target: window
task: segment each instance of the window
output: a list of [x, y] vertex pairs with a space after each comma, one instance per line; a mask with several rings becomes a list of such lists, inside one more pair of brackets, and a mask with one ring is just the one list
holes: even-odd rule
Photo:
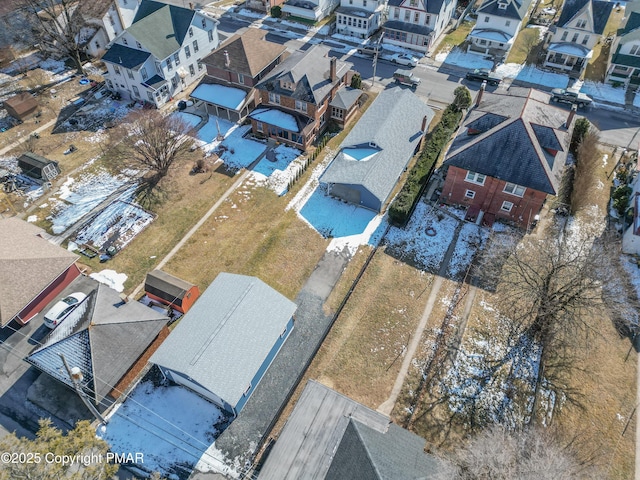
[[197, 65], [197, 67], [199, 71], [203, 69], [203, 65], [202, 65], [201, 61], [198, 60]]
[[514, 205], [513, 203], [508, 201], [504, 201], [501, 207], [501, 211], [510, 212], [511, 212], [512, 209]]
[[147, 91], [147, 95], [149, 100], [152, 102], [154, 102], [154, 97], [152, 92], [151, 91]]
[[579, 38], [579, 34], [577, 33], [576, 32], [573, 36], [573, 37], [571, 41], [573, 43], [577, 42], [578, 38]]
[[132, 88], [133, 88], [133, 90], [134, 96], [138, 97], [140, 96], [138, 87], [134, 85]]
[[136, 41], [137, 48], [142, 49], [142, 44], [141, 46], [140, 42]]
[[174, 57], [175, 64], [176, 66], [180, 65], [180, 60], [179, 53], [175, 53], [173, 57]]
[[280, 95], [278, 94], [273, 93], [269, 93], [269, 102], [272, 103], [276, 104], [280, 104]]
[[638, 51], [639, 47], [638, 45], [633, 45], [630, 51], [630, 55], [636, 55]]
[[170, 72], [173, 68], [172, 62], [170, 57], [168, 57], [166, 61], [167, 68]]
[[425, 25], [429, 25], [430, 23], [430, 15], [425, 15]]
[[124, 45], [128, 45], [128, 43], [127, 39], [123, 37], [122, 42], [123, 40]]
[[307, 103], [302, 101], [296, 100], [295, 103], [295, 109], [306, 113], [307, 111]]
[[509, 27], [511, 23], [511, 22], [510, 20], [506, 20], [505, 25], [507, 27]]
[[257, 132], [263, 133], [264, 131], [263, 123], [258, 121], [256, 121], [256, 128]]
[[410, 6], [412, 7], [416, 7], [417, 5], [417, 0], [410, 0]]
[[238, 73], [238, 83], [243, 84], [244, 84], [244, 75], [240, 73]]
[[486, 45], [486, 41], [487, 43], [486, 39], [481, 39], [479, 42], [480, 45]]
[[586, 27], [586, 23], [587, 23], [585, 19], [580, 19], [577, 21], [576, 28], [582, 29]]
[[485, 16], [484, 18], [484, 22], [487, 23], [489, 22], [490, 18], [489, 16]]
[[193, 37], [193, 29], [194, 28], [190, 27], [188, 33], [189, 33], [189, 37]]
[[465, 198], [473, 199], [475, 197], [476, 193], [475, 191], [470, 190], [466, 190], [465, 193]]
[[399, 19], [400, 10], [399, 8], [395, 8], [394, 11], [394, 19]]
[[126, 69], [128, 78], [133, 79], [134, 77], [133, 73], [130, 69]]
[[186, 58], [190, 58], [191, 54], [189, 46], [185, 46], [185, 54]]
[[410, 19], [411, 12], [407, 10], [406, 12], [405, 10], [404, 21], [409, 23]]
[[100, 43], [97, 41], [95, 41], [95, 47], [96, 49], [100, 49]]
[[332, 117], [338, 119], [343, 119], [344, 111], [343, 109], [335, 107], [332, 107]]
[[116, 65], [114, 65], [113, 68], [114, 68], [114, 72], [119, 75], [121, 75], [121, 73], [120, 68]]
[[110, 13], [109, 18], [110, 23], [112, 26], [115, 25], [115, 22], [112, 15]]
[[214, 30], [209, 30], [208, 32], [208, 36], [209, 42], [212, 42], [214, 38], [213, 31]]
[[498, 4], [498, 8], [501, 9], [506, 10], [507, 8], [507, 3], [503, 3], [499, 2]]
[[205, 18], [202, 18], [201, 23], [203, 29], [206, 29], [207, 23]]
[[146, 80], [147, 80], [148, 76], [147, 71], [145, 67], [142, 67], [140, 71], [143, 81]]
[[466, 175], [465, 181], [478, 184], [480, 185], [484, 185], [486, 179], [485, 175], [470, 171], [468, 171]]
[[415, 12], [414, 15], [414, 23], [417, 24], [419, 23], [420, 18], [420, 14], [419, 12]]
[[585, 35], [585, 36], [582, 41], [582, 45], [586, 45], [587, 44], [590, 37], [589, 35]]
[[521, 197], [523, 197], [526, 189], [524, 187], [511, 183], [507, 182], [503, 190], [506, 194], [507, 193]]
[[195, 68], [193, 64], [190, 64], [189, 67], [189, 71], [191, 76], [194, 76], [195, 74]]
[[155, 66], [157, 74], [158, 73], [162, 73], [162, 67], [160, 62], [159, 61], [155, 61]]
[[195, 53], [196, 51], [196, 54], [199, 50], [198, 44], [196, 39], [195, 41], [194, 39], [193, 44], [193, 48]]
[[367, 7], [367, 0], [363, 0], [363, 7]]
[[106, 79], [107, 85], [109, 89], [113, 89], [113, 84], [111, 80], [107, 79], [107, 81]]
[[565, 31], [562, 36], [561, 39], [561, 41], [566, 41], [568, 34], [568, 33], [569, 32]]

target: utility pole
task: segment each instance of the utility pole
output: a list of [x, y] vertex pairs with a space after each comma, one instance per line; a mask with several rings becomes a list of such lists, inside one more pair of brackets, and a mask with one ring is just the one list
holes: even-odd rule
[[372, 89], [374, 87], [376, 74], [377, 61], [379, 52], [379, 43], [376, 47], [376, 50], [373, 59], [373, 64], [372, 62], [373, 69], [373, 73], [371, 85]]
[[109, 422], [100, 414], [95, 406], [91, 402], [87, 397], [86, 393], [82, 389], [79, 383], [82, 381], [83, 376], [79, 368], [77, 367], [70, 368], [63, 353], [59, 353], [61, 358], [74, 387], [74, 389], [86, 406], [92, 413], [101, 423], [105, 425]]

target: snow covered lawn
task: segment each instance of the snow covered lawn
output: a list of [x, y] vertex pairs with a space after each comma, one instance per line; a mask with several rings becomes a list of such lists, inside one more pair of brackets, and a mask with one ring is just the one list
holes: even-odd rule
[[586, 80], [580, 89], [581, 92], [590, 96], [595, 102], [604, 101], [621, 105], [625, 105], [625, 89], [621, 87], [616, 88], [609, 84], [608, 84]]
[[447, 268], [447, 276], [458, 281], [462, 281], [467, 270], [472, 261], [474, 256], [484, 245], [489, 236], [489, 230], [474, 224], [465, 222], [462, 227], [455, 247], [451, 259]]
[[108, 425], [98, 428], [98, 435], [109, 443], [113, 452], [140, 452], [144, 454], [144, 469], [148, 471], [159, 471], [163, 477], [171, 478], [178, 472], [184, 473], [186, 469], [191, 470], [199, 460], [205, 464], [217, 464], [216, 459], [204, 455], [218, 436], [227, 418], [221, 409], [185, 388], [180, 386], [154, 386], [151, 381], [145, 381], [136, 387], [125, 402], [110, 416]]
[[251, 125], [235, 128], [221, 143], [220, 146], [223, 150], [219, 157], [230, 167], [238, 169], [247, 167], [261, 155], [266, 148], [266, 144], [255, 141], [244, 137], [245, 134], [251, 130]]
[[283, 195], [286, 191], [290, 181], [303, 167], [306, 157], [302, 157], [302, 152], [297, 149], [281, 144], [273, 150], [273, 159], [268, 159], [272, 155], [267, 152], [267, 156], [260, 161], [255, 167], [252, 174], [258, 184], [262, 184], [273, 190], [279, 195]]
[[487, 68], [491, 69], [494, 65], [493, 61], [486, 59], [482, 56], [465, 52], [457, 47], [456, 47], [449, 51], [445, 51], [437, 54], [435, 60], [443, 63], [471, 69], [482, 68]]
[[566, 88], [569, 82], [568, 75], [544, 71], [533, 65], [527, 65], [520, 69], [515, 78], [515, 80], [532, 84], [555, 88]]
[[235, 124], [227, 120], [219, 118], [209, 114], [209, 121], [198, 130], [198, 138], [204, 142], [209, 143], [214, 142], [216, 139], [218, 134], [225, 136], [231, 131]]

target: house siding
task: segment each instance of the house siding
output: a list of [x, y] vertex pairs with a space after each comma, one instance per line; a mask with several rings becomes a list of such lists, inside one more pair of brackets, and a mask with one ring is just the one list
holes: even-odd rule
[[220, 407], [233, 414], [236, 413], [232, 406], [212, 392], [201, 385], [197, 382], [187, 377], [181, 373], [158, 365], [164, 375], [170, 380], [175, 383], [183, 386], [193, 391], [202, 397]]

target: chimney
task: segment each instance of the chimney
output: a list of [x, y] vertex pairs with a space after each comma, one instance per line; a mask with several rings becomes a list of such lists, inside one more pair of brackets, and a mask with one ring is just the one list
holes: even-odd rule
[[476, 99], [475, 106], [478, 107], [479, 107], [483, 96], [483, 94], [486, 88], [487, 82], [488, 81], [484, 80], [481, 85], [480, 89], [478, 92]]
[[426, 133], [428, 125], [428, 118], [425, 114], [422, 121], [421, 132]]
[[223, 55], [224, 53], [225, 61], [225, 67], [227, 67], [227, 69], [230, 65], [230, 58], [227, 50], [224, 50]]
[[337, 80], [336, 63], [336, 59], [337, 58], [333, 57], [330, 60], [330, 78], [333, 83]]
[[568, 117], [566, 121], [565, 128], [568, 129], [570, 128], [572, 122], [577, 111], [577, 105], [573, 104], [569, 113]]

